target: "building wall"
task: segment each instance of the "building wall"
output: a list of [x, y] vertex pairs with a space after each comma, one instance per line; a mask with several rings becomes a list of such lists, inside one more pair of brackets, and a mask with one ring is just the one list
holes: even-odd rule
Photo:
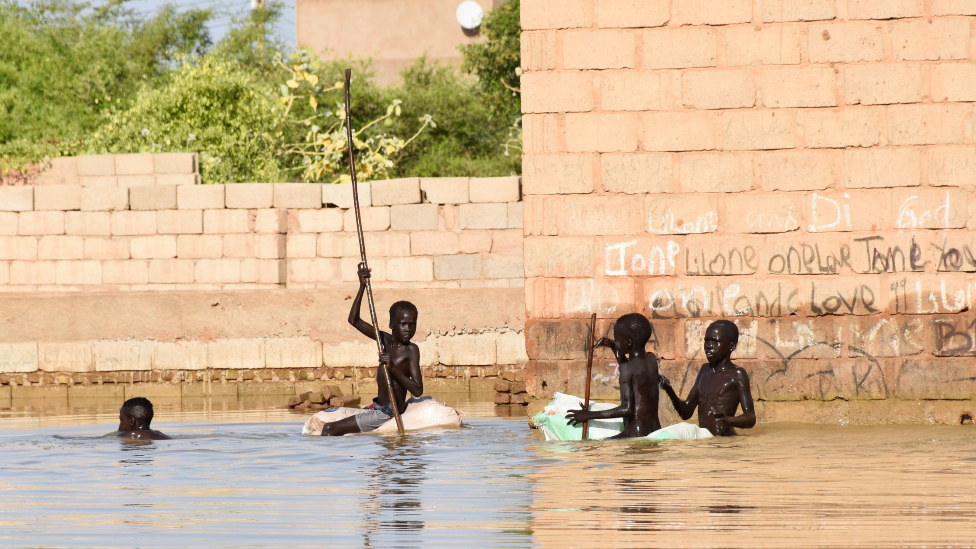
[[[972, 400], [976, 394], [976, 316], [971, 310], [976, 292], [974, 250], [976, 163], [973, 135], [976, 70], [973, 27], [976, 3], [945, 0], [751, 0], [717, 2], [713, 0], [522, 0], [522, 81], [525, 145], [523, 166], [528, 382], [530, 392], [541, 397], [558, 390], [581, 391], [588, 316], [599, 314], [598, 336], [618, 316], [635, 310], [650, 318], [656, 331], [653, 346], [662, 360], [662, 370], [686, 393], [702, 362], [702, 331], [715, 318], [733, 318], [742, 332], [735, 360], [750, 373], [754, 395], [765, 403]], [[598, 356], [598, 386], [604, 397], [616, 394], [609, 355]]]
[[[425, 53], [432, 60], [459, 64], [461, 58], [457, 46], [478, 41], [477, 35], [466, 35], [456, 19], [455, 12], [461, 0], [296, 0], [296, 33], [298, 46], [308, 47], [321, 56], [343, 58], [350, 57], [372, 58], [377, 82], [383, 85], [396, 84], [400, 72]], [[493, 6], [493, 0], [477, 0], [486, 12]]]

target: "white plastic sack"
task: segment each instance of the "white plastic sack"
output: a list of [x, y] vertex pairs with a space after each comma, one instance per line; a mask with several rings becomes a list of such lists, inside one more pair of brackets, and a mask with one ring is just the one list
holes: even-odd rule
[[[418, 398], [410, 398], [407, 402], [407, 409], [401, 416], [405, 430], [415, 430], [440, 426], [453, 426], [458, 427], [462, 425], [460, 412], [428, 396]], [[303, 428], [303, 435], [321, 436], [323, 425], [362, 413], [366, 409], [352, 408], [336, 408], [317, 413], [307, 420]], [[395, 419], [392, 418], [379, 427], [375, 432], [393, 432], [397, 430]]]

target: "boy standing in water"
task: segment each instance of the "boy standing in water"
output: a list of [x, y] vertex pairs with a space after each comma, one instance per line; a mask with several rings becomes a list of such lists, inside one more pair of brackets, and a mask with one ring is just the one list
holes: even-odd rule
[[657, 357], [652, 353], [647, 353], [645, 347], [652, 333], [651, 323], [642, 315], [634, 312], [620, 317], [614, 325], [614, 341], [602, 337], [594, 347], [606, 346], [614, 352], [619, 366], [619, 383], [621, 395], [620, 406], [604, 411], [590, 411], [583, 407], [578, 410], [571, 410], [567, 415], [570, 424], [575, 425], [594, 419], [624, 418], [625, 427], [622, 432], [612, 437], [616, 439], [622, 438], [643, 437], [661, 428], [658, 416], [658, 402], [659, 398], [658, 381], [659, 376]]
[[[385, 353], [379, 356], [381, 363], [387, 363], [391, 377], [396, 403], [389, 402], [388, 380], [383, 374], [382, 368], [377, 368], [377, 378], [378, 394], [366, 411], [323, 426], [322, 436], [339, 436], [352, 433], [373, 431], [394, 416], [392, 405], [402, 414], [406, 409], [407, 390], [417, 398], [423, 394], [423, 381], [420, 366], [418, 346], [410, 341], [416, 332], [418, 313], [416, 306], [406, 301], [398, 301], [390, 307], [390, 333], [380, 332]], [[363, 320], [360, 315], [361, 305], [370, 271], [360, 264], [359, 272], [360, 288], [352, 304], [348, 322], [371, 340], [377, 337], [373, 326]]]
[[125, 401], [121, 407], [119, 416], [120, 422], [117, 435], [122, 438], [137, 440], [167, 440], [171, 437], [150, 428], [153, 415], [153, 406], [147, 398], [137, 397]]
[[[735, 427], [750, 428], [755, 425], [756, 419], [748, 374], [742, 368], [735, 365], [730, 358], [737, 345], [739, 333], [737, 326], [729, 320], [719, 320], [711, 324], [706, 330], [704, 348], [708, 362], [702, 366], [686, 400], [680, 399], [666, 378], [661, 377], [661, 387], [667, 393], [680, 417], [684, 420], [689, 419], [697, 407], [699, 426], [707, 429], [715, 436], [731, 436], [736, 434]], [[742, 415], [734, 416], [739, 404], [742, 408]]]

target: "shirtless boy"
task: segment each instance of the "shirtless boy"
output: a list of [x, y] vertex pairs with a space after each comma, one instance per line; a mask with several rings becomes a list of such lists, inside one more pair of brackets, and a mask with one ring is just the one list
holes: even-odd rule
[[570, 424], [577, 425], [589, 420], [600, 419], [623, 418], [625, 426], [622, 432], [610, 438], [618, 439], [622, 438], [643, 437], [661, 428], [658, 416], [658, 402], [659, 398], [658, 381], [658, 362], [655, 354], [646, 352], [645, 347], [652, 333], [651, 323], [642, 314], [632, 313], [619, 317], [614, 326], [614, 341], [604, 338], [597, 341], [595, 347], [606, 346], [614, 352], [619, 366], [620, 406], [604, 411], [590, 411], [583, 407], [578, 410], [571, 410], [567, 415]]
[[[697, 407], [699, 425], [717, 436], [731, 436], [736, 434], [735, 427], [750, 428], [755, 425], [756, 419], [748, 374], [730, 360], [730, 356], [737, 346], [739, 331], [732, 321], [720, 320], [713, 323], [707, 328], [704, 341], [704, 349], [708, 362], [702, 366], [686, 400], [681, 400], [665, 377], [661, 377], [661, 387], [667, 393], [680, 417], [685, 420], [689, 419]], [[742, 414], [735, 416], [737, 409], [741, 404]]]
[[116, 434], [121, 438], [136, 440], [167, 440], [171, 437], [150, 428], [153, 415], [153, 406], [147, 398], [137, 397], [125, 401], [121, 407], [119, 417], [120, 423]]
[[[411, 302], [399, 301], [390, 307], [390, 333], [380, 332], [385, 353], [379, 355], [380, 362], [388, 363], [397, 407], [401, 414], [406, 410], [407, 391], [418, 398], [423, 392], [423, 383], [418, 346], [410, 341], [416, 332], [418, 310]], [[346, 434], [372, 431], [393, 417], [392, 405], [389, 401], [388, 381], [381, 368], [377, 368], [377, 380], [378, 394], [367, 411], [323, 426], [322, 436], [341, 436]], [[348, 319], [349, 323], [370, 339], [377, 339], [373, 326], [362, 319], [360, 315], [361, 305], [365, 290], [366, 279], [370, 277], [370, 272], [361, 264], [358, 272], [360, 288], [353, 302]]]

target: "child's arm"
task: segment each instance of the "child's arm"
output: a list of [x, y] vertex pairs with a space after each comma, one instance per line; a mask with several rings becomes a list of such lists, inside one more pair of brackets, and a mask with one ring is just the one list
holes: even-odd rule
[[583, 406], [578, 410], [572, 410], [567, 413], [567, 418], [571, 425], [577, 425], [593, 419], [600, 419], [623, 418], [631, 419], [634, 415], [634, 395], [633, 380], [632, 376], [622, 370], [620, 380], [621, 404], [614, 408], [602, 411], [590, 411]]
[[737, 368], [734, 375], [734, 381], [738, 391], [740, 404], [742, 408], [742, 414], [732, 417], [716, 416], [716, 426], [720, 431], [724, 431], [727, 425], [732, 427], [749, 428], [753, 427], [756, 423], [756, 418], [751, 390], [750, 381], [747, 373], [741, 368]]
[[[420, 397], [423, 393], [423, 379], [421, 369], [419, 365], [419, 346], [412, 344], [406, 348], [405, 356], [409, 363], [409, 374], [404, 374], [391, 366], [388, 370], [392, 376], [412, 394], [416, 397]], [[382, 353], [380, 357], [381, 362], [385, 362], [389, 363], [389, 353]]]
[[366, 286], [366, 279], [370, 278], [370, 271], [360, 262], [358, 273], [360, 283], [360, 287], [352, 305], [348, 318], [348, 322], [363, 334], [371, 339], [376, 339], [376, 334], [373, 326], [365, 322], [360, 315], [362, 301]]
[[682, 400], [676, 393], [666, 377], [660, 375], [660, 386], [668, 396], [679, 415], [683, 420], [689, 419], [694, 413], [699, 403], [699, 396], [698, 388], [700, 379], [704, 370], [704, 365], [699, 373], [693, 386], [686, 400]]

